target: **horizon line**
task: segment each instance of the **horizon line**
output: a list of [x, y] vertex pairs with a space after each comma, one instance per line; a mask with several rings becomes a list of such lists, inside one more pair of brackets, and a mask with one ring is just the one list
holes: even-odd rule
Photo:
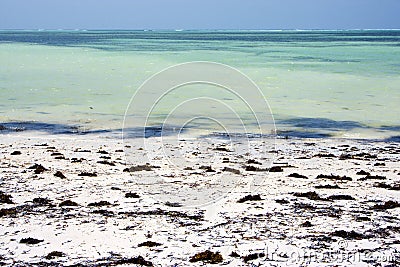
[[176, 32], [183, 31], [353, 31], [357, 30], [362, 31], [385, 30], [389, 31], [390, 30], [400, 30], [400, 28], [340, 28], [336, 29], [332, 28], [284, 28], [254, 29], [249, 29], [245, 28], [243, 29], [231, 28], [209, 29], [205, 28], [201, 29], [190, 29], [154, 28], [148, 28], [150, 29], [142, 28], [134, 28], [130, 29], [126, 28], [68, 28], [13, 28], [1, 29], [0, 27], [0, 31], [178, 31]]

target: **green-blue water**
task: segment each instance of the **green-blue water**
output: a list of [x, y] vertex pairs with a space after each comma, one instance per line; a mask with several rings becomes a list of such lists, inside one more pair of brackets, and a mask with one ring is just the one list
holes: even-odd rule
[[78, 125], [86, 129], [119, 129], [130, 98], [137, 88], [153, 74], [175, 64], [191, 61], [212, 61], [227, 64], [240, 70], [257, 83], [269, 102], [276, 120], [278, 131], [292, 130], [289, 134], [301, 136], [303, 132], [326, 133], [344, 137], [389, 137], [399, 135], [400, 123], [400, 30], [360, 30], [356, 31], [59, 31], [0, 31], [0, 121], [4, 125], [18, 121], [33, 121], [52, 124]]

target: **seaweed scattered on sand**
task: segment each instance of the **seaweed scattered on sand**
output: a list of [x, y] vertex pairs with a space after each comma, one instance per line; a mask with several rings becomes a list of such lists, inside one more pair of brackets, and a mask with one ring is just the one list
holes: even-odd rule
[[93, 202], [88, 204], [88, 207], [97, 207], [106, 206], [113, 205], [110, 202], [106, 201], [100, 201], [98, 202]]
[[228, 167], [224, 167], [222, 170], [222, 171], [229, 172], [233, 173], [234, 174], [240, 175], [240, 171], [236, 169]]
[[75, 202], [70, 200], [64, 200], [66, 201], [62, 201], [59, 205], [60, 207], [67, 206], [78, 206], [78, 203]]
[[97, 177], [97, 173], [93, 172], [82, 172], [78, 174], [78, 176], [91, 177]]
[[20, 240], [20, 243], [31, 245], [37, 244], [42, 242], [45, 240], [42, 240], [34, 238], [28, 237], [29, 238], [24, 238]]
[[23, 153], [20, 151], [14, 151], [9, 155], [20, 155]]
[[318, 189], [340, 189], [342, 188], [337, 185], [332, 185], [328, 184], [326, 185], [316, 185], [315, 188]]
[[4, 192], [0, 191], [0, 203], [9, 204], [13, 204], [12, 197], [11, 195], [3, 193]]
[[349, 195], [332, 195], [326, 198], [329, 200], [355, 200], [355, 198]]
[[128, 198], [140, 198], [140, 197], [137, 193], [133, 192], [129, 192], [125, 194], [125, 197]]
[[63, 257], [66, 255], [62, 252], [58, 251], [53, 251], [49, 253], [45, 256], [45, 259], [49, 260], [59, 257]]
[[237, 202], [238, 203], [243, 203], [247, 201], [259, 201], [263, 200], [259, 194], [255, 195], [248, 195], [244, 197], [239, 199]]
[[326, 179], [342, 181], [352, 181], [352, 178], [351, 177], [335, 175], [331, 174], [331, 175], [320, 174], [315, 178], [320, 179]]
[[338, 230], [331, 233], [331, 236], [340, 237], [346, 239], [355, 239], [359, 240], [362, 239], [367, 238], [367, 236], [363, 234], [353, 231], [355, 230], [349, 231], [342, 230]]
[[105, 160], [100, 160], [102, 161], [97, 161], [97, 163], [111, 166], [115, 166], [115, 163]]
[[146, 165], [140, 165], [134, 166], [127, 168], [124, 169], [123, 172], [129, 172], [146, 171], [150, 171], [154, 168], [161, 168], [157, 166], [153, 166], [149, 164], [144, 164]]
[[303, 198], [307, 198], [311, 200], [326, 200], [326, 199], [319, 196], [316, 192], [311, 192], [312, 191], [308, 192], [299, 192], [293, 193], [294, 196]]
[[399, 203], [395, 201], [390, 200], [388, 201], [387, 201], [382, 204], [377, 204], [372, 207], [372, 209], [377, 210], [383, 210], [392, 209], [400, 207], [400, 203]]
[[214, 264], [220, 263], [223, 262], [223, 258], [221, 254], [218, 252], [214, 252], [207, 250], [203, 252], [201, 252], [196, 254], [190, 258], [189, 262], [196, 262], [201, 261], [205, 263]]
[[243, 255], [243, 260], [246, 264], [248, 262], [256, 259], [265, 257], [265, 253], [254, 253], [244, 256]]
[[60, 179], [64, 179], [67, 177], [60, 171], [56, 171], [58, 172], [54, 173], [54, 176], [57, 177], [62, 178]]
[[35, 162], [35, 164], [28, 168], [29, 169], [33, 169], [35, 174], [39, 174], [44, 173], [42, 172], [49, 170], [40, 164], [36, 164]]
[[269, 168], [268, 171], [271, 172], [283, 172], [283, 168], [280, 166], [273, 166]]
[[146, 241], [144, 242], [143, 242], [139, 244], [138, 243], [138, 247], [153, 247], [160, 246], [163, 244], [152, 241]]
[[308, 179], [308, 177], [297, 173], [292, 173], [288, 175], [288, 177], [299, 178], [304, 179]]
[[375, 175], [368, 175], [362, 178], [358, 179], [359, 181], [374, 180], [385, 180], [386, 178], [385, 176]]
[[3, 208], [5, 209], [0, 209], [0, 217], [14, 215], [18, 214], [17, 213], [17, 209], [15, 208]]

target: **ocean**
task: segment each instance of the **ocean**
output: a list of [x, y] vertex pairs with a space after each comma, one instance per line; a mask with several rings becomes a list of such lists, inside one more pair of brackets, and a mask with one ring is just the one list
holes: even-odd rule
[[[400, 126], [400, 30], [373, 30], [301, 31], [297, 30], [261, 31], [152, 31], [26, 30], [10, 31], [0, 31], [0, 124], [5, 128], [19, 128], [52, 131], [69, 128], [82, 133], [94, 131], [119, 131], [123, 126], [125, 113], [132, 97], [140, 86], [150, 77], [168, 67], [185, 62], [198, 61], [210, 61], [228, 65], [242, 72], [257, 84], [270, 106], [278, 134], [282, 136], [303, 137], [329, 137], [398, 140]], [[169, 105], [163, 107], [161, 102], [161, 107], [154, 111], [161, 119], [153, 122], [151, 126], [158, 127], [171, 110]], [[196, 88], [187, 88], [186, 97], [196, 96]], [[199, 127], [210, 127], [218, 132], [214, 126], [197, 123]], [[204, 109], [210, 112], [203, 116], [216, 115], [212, 109]], [[222, 97], [229, 104], [231, 99]], [[170, 99], [179, 99], [179, 95]], [[133, 128], [140, 125], [128, 125]]]

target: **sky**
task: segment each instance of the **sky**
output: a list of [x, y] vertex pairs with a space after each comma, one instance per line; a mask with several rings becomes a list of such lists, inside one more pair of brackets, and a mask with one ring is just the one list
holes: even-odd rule
[[400, 29], [400, 0], [240, 0], [107, 0], [0, 0], [0, 29], [390, 29]]

